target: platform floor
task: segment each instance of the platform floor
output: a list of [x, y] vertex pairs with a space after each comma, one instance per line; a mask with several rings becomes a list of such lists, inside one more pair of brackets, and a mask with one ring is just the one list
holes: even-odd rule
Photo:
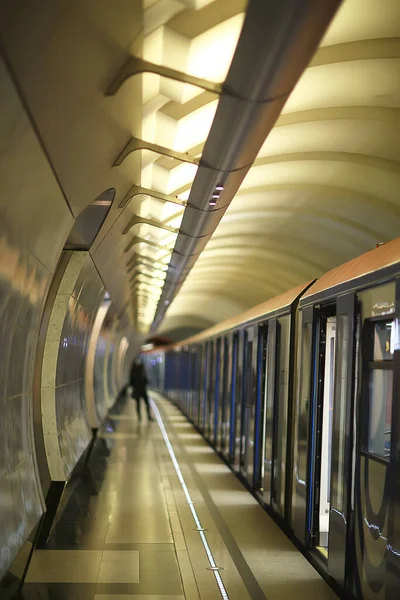
[[[222, 598], [233, 600], [335, 600], [335, 594], [178, 410], [159, 395], [153, 395], [161, 420], [149, 423], [144, 414], [141, 423], [137, 421], [134, 402], [130, 399], [104, 426], [95, 445], [86, 474], [81, 477], [45, 549], [35, 550], [22, 593], [24, 600], [216, 600]], [[222, 569], [217, 576], [210, 568], [210, 560]], [[196, 531], [195, 514], [206, 532]], [[209, 547], [210, 559], [203, 542]], [[186, 494], [181, 483], [187, 486]]]

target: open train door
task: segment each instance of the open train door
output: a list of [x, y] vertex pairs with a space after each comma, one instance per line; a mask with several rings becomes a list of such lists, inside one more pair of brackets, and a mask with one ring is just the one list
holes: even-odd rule
[[350, 557], [349, 549], [350, 533], [349, 529], [352, 522], [352, 485], [354, 402], [355, 346], [355, 324], [356, 298], [354, 292], [337, 298], [336, 309], [336, 348], [334, 394], [332, 426], [331, 472], [329, 508], [328, 572], [341, 586], [345, 587], [346, 562]]

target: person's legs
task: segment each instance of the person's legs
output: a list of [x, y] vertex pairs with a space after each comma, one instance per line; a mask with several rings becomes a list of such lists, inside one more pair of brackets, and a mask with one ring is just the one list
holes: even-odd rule
[[148, 397], [147, 392], [148, 391], [144, 391], [143, 394], [143, 398], [145, 402], [147, 410], [148, 417], [149, 421], [153, 421], [154, 419], [151, 414], [150, 406]]
[[141, 408], [140, 399], [141, 401], [140, 394], [137, 392], [133, 392], [132, 398], [136, 400], [136, 404], [138, 420], [141, 421]]

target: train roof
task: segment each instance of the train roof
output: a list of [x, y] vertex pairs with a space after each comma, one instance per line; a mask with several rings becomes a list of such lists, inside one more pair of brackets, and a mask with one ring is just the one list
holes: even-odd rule
[[185, 340], [179, 342], [170, 347], [177, 347], [200, 342], [211, 337], [214, 337], [229, 330], [233, 329], [247, 322], [253, 321], [261, 317], [266, 316], [271, 313], [290, 307], [293, 302], [299, 297], [306, 288], [310, 285], [310, 281], [287, 291], [280, 295], [270, 299], [246, 311], [219, 323]]
[[400, 262], [400, 238], [396, 238], [395, 240], [388, 242], [341, 265], [329, 271], [316, 280], [313, 284], [302, 296], [301, 302], [305, 301], [309, 302], [311, 298], [329, 290], [333, 293], [339, 287], [373, 273], [396, 264]]

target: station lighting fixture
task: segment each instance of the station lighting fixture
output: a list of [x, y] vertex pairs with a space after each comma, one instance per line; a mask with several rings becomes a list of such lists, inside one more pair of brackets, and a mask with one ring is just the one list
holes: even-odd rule
[[209, 205], [210, 206], [216, 206], [218, 200], [224, 188], [225, 187], [221, 184], [218, 184], [216, 187], [211, 199], [210, 198]]

